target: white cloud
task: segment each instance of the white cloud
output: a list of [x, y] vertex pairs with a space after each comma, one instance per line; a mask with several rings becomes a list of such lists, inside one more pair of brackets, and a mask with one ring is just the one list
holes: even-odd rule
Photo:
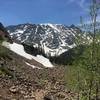
[[85, 11], [89, 11], [88, 6], [89, 8], [89, 4], [85, 1], [87, 0], [69, 0], [68, 4], [75, 3]]
[[85, 2], [87, 1], [85, 0], [80, 0], [80, 2], [78, 3], [81, 8], [85, 11], [89, 12], [89, 4]]

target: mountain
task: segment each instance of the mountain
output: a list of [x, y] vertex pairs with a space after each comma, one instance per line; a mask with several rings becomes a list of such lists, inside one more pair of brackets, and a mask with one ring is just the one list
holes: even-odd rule
[[80, 36], [81, 30], [75, 26], [73, 25], [69, 26], [69, 27], [65, 25], [57, 24], [33, 24], [25, 23], [27, 24], [13, 25], [6, 27], [6, 28], [10, 34], [10, 35], [14, 41], [18, 41], [16, 42], [21, 43], [28, 46], [35, 48], [39, 48], [42, 52], [48, 56], [57, 56], [63, 53], [76, 46], [75, 42], [75, 38], [78, 36]]
[[79, 57], [83, 55], [86, 50], [86, 47], [88, 46], [84, 45], [80, 45], [75, 47], [71, 49], [70, 49], [66, 52], [65, 52], [60, 55], [56, 57], [51, 57], [49, 58], [51, 62], [55, 63], [59, 65], [59, 64], [66, 65], [71, 65], [75, 62], [74, 61], [78, 60]]
[[[28, 61], [23, 62], [28, 66], [35, 68], [40, 68], [38, 67], [42, 68], [40, 67], [44, 68], [42, 67], [53, 67], [53, 66], [49, 60], [41, 55], [33, 56], [27, 53], [26, 52], [24, 49], [23, 45], [16, 43], [12, 40], [9, 34], [9, 31], [8, 33], [6, 29], [0, 22], [0, 56], [1, 56], [0, 59], [2, 56], [1, 55], [5, 55], [6, 53], [6, 49], [2, 48], [4, 47], [8, 48], [8, 49], [17, 54], [17, 55], [22, 57], [30, 61], [26, 62]], [[35, 62], [33, 64], [30, 62]]]

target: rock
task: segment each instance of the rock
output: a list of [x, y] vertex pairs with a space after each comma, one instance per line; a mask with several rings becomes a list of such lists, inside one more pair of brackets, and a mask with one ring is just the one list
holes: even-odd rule
[[9, 92], [16, 93], [17, 93], [19, 89], [17, 88], [19, 87], [13, 86], [9, 89], [11, 91]]
[[34, 97], [32, 97], [28, 95], [27, 95], [23, 97], [25, 98], [23, 99], [28, 100], [36, 100], [36, 98]]
[[59, 94], [58, 92], [57, 97], [63, 99], [61, 98], [65, 98], [65, 94], [62, 92], [60, 93]]
[[34, 95], [36, 99], [37, 100], [45, 100], [43, 99], [47, 91], [41, 89], [37, 89], [34, 93]]
[[44, 97], [44, 100], [51, 100], [51, 98], [49, 97]]
[[20, 92], [21, 94], [25, 94], [25, 91], [21, 90]]
[[48, 95], [44, 97], [44, 100], [56, 100], [54, 96], [52, 95], [48, 96], [50, 95]]

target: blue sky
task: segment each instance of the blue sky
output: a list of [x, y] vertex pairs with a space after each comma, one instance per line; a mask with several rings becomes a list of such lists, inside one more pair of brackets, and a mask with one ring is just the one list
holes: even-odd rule
[[65, 24], [69, 25], [74, 24], [78, 24], [80, 20], [80, 16], [83, 16], [85, 19], [88, 15], [88, 11], [87, 8], [89, 1], [90, 0], [0, 0], [0, 22], [1, 22], [5, 25], [12, 25], [24, 23], [37, 23], [35, 24], [42, 23], [48, 23]]

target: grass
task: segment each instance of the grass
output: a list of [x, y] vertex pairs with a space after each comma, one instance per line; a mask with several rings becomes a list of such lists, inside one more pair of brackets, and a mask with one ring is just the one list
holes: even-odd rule
[[7, 49], [5, 47], [1, 46], [0, 47], [0, 57], [4, 57], [8, 55]]
[[13, 77], [13, 72], [10, 71], [7, 67], [8, 66], [4, 66], [0, 67], [0, 74], [3, 75], [7, 75]]
[[11, 59], [10, 55], [9, 54], [9, 50], [1, 45], [3, 40], [0, 36], [0, 62], [1, 60], [0, 67], [0, 75], [4, 75], [13, 76], [12, 72], [8, 69], [6, 63], [4, 61], [8, 60], [6, 59]]
[[[64, 76], [65, 74], [66, 88], [70, 91], [75, 91], [73, 92], [78, 93], [79, 91], [80, 96], [80, 100], [88, 100], [89, 89], [91, 88], [89, 88], [91, 83], [90, 84], [91, 77], [92, 79], [91, 71], [89, 71], [85, 69], [84, 69], [82, 65], [76, 66], [77, 65], [73, 65], [71, 66], [67, 66], [66, 71], [65, 69], [65, 73]], [[91, 96], [93, 98], [95, 98], [96, 92], [96, 82], [98, 82], [97, 85], [98, 83], [99, 90], [100, 88], [100, 82], [99, 84], [100, 80], [99, 82], [100, 79], [100, 75], [99, 77], [100, 74], [96, 73], [96, 75], [94, 72], [93, 78]], [[98, 92], [99, 94], [100, 92], [100, 91]]]

